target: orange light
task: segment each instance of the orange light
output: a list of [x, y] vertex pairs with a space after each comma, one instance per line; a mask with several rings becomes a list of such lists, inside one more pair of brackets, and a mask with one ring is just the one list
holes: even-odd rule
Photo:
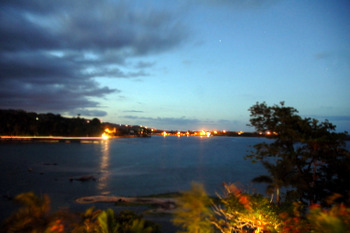
[[108, 134], [104, 133], [103, 133], [101, 137], [103, 138], [101, 139], [108, 139], [109, 138]]
[[162, 134], [164, 137], [167, 136], [167, 132], [165, 130]]

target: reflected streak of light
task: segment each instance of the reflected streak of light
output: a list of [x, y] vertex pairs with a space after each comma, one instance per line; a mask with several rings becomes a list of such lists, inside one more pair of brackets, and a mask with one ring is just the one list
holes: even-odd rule
[[97, 187], [100, 192], [101, 190], [101, 194], [108, 195], [106, 194], [110, 194], [110, 191], [108, 190], [107, 189], [109, 182], [110, 172], [109, 168], [110, 152], [110, 144], [109, 140], [106, 140], [101, 143], [101, 159], [99, 168], [101, 175], [100, 179], [99, 177], [98, 187]]

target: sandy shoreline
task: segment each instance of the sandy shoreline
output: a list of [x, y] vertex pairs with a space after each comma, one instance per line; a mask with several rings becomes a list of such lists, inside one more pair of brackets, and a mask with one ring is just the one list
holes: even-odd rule
[[102, 202], [117, 203], [133, 204], [146, 205], [153, 205], [157, 208], [151, 210], [151, 212], [158, 213], [173, 213], [177, 206], [177, 199], [175, 198], [150, 197], [133, 197], [111, 196], [106, 196], [98, 195], [96, 196], [88, 196], [77, 198], [75, 201], [80, 204], [89, 204]]

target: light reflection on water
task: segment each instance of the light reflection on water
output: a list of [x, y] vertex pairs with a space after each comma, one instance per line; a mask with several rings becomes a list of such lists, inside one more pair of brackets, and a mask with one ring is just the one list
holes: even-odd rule
[[[32, 191], [39, 195], [46, 193], [51, 197], [53, 207], [83, 208], [74, 202], [75, 198], [90, 195], [107, 195], [136, 196], [183, 191], [189, 189], [192, 181], [202, 183], [209, 194], [214, 195], [222, 190], [222, 182], [233, 183], [238, 181], [250, 189], [251, 179], [266, 172], [260, 164], [254, 164], [242, 158], [251, 150], [250, 146], [267, 139], [257, 138], [225, 137], [171, 137], [154, 136], [150, 138], [121, 138], [95, 143], [6, 143], [0, 145], [0, 195], [6, 198], [0, 198], [0, 218], [8, 215], [16, 206], [6, 199], [13, 197], [20, 193]], [[97, 180], [82, 182], [70, 179], [83, 176], [93, 176]], [[259, 191], [264, 192], [265, 188], [260, 187]], [[347, 149], [350, 149], [350, 145], [347, 141]], [[253, 188], [258, 188], [255, 184]]]
[[[249, 149], [249, 145], [253, 145], [262, 141], [264, 139], [256, 138], [204, 137], [171, 137], [153, 136], [149, 138], [121, 138], [95, 143], [34, 143], [0, 144], [0, 195], [11, 197], [23, 192], [32, 191], [39, 195], [45, 193], [51, 196], [53, 207], [78, 207], [74, 200], [78, 197], [92, 195], [102, 195], [139, 196], [162, 193], [183, 191], [189, 189], [193, 181], [203, 184], [210, 195], [214, 195], [222, 190], [222, 182], [240, 182], [245, 185], [249, 185], [252, 178], [263, 173], [264, 169], [258, 164], [254, 164], [243, 159]], [[7, 215], [6, 210], [16, 207], [4, 198], [0, 200], [0, 214]], [[96, 181], [81, 182], [70, 178], [78, 178], [84, 176], [94, 176]]]
[[109, 165], [110, 155], [110, 142], [109, 140], [105, 140], [101, 142], [101, 155], [100, 168], [99, 173], [100, 171], [100, 176], [98, 179], [97, 185], [97, 189], [101, 192], [102, 195], [106, 195], [110, 194], [110, 190], [108, 189], [108, 185], [110, 176], [110, 172], [109, 168], [110, 164]]

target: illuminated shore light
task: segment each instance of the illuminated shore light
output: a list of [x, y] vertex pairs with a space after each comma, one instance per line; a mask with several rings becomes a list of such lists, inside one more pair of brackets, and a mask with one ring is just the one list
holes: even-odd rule
[[67, 141], [71, 140], [82, 141], [87, 140], [85, 141], [95, 140], [99, 140], [108, 139], [108, 135], [107, 138], [106, 138], [102, 136], [100, 137], [75, 137], [57, 136], [0, 136], [0, 139], [11, 140], [67, 140]]
[[164, 137], [167, 136], [167, 132], [165, 130], [162, 134]]
[[102, 139], [109, 139], [109, 135], [106, 133], [104, 133], [101, 135]]

